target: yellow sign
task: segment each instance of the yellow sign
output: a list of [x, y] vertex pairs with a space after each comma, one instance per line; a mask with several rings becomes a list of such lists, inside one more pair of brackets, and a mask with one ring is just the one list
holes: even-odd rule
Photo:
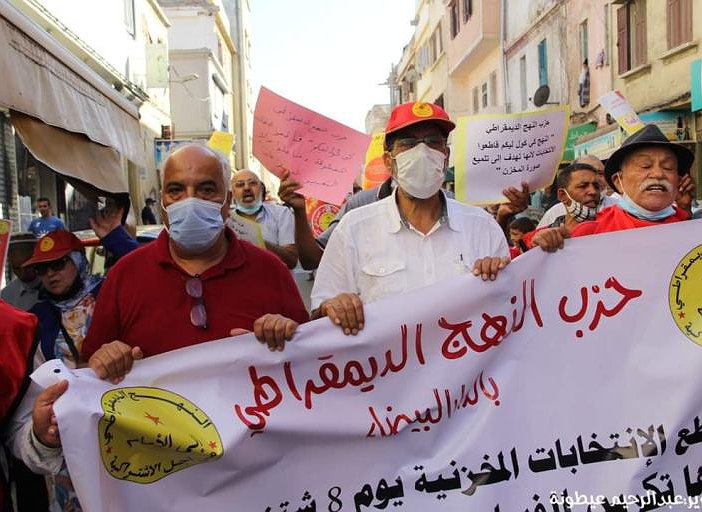
[[208, 147], [217, 151], [228, 157], [229, 157], [233, 146], [234, 140], [233, 134], [226, 132], [218, 131], [214, 131], [211, 136], [208, 142]]
[[144, 484], [153, 483], [175, 472], [220, 458], [223, 454], [222, 442], [219, 433], [208, 416], [191, 402], [178, 394], [163, 389], [148, 387], [127, 387], [108, 391], [101, 397], [101, 404], [104, 414], [98, 425], [98, 441], [102, 461], [108, 473], [114, 478]]
[[10, 232], [10, 221], [0, 220], [0, 235], [4, 235]]
[[684, 256], [676, 268], [669, 287], [669, 306], [674, 321], [683, 334], [696, 343], [702, 346], [702, 285], [702, 245], [699, 245]]
[[379, 185], [385, 181], [391, 174], [386, 167], [383, 159], [385, 134], [381, 132], [373, 135], [367, 150], [365, 160], [364, 170], [362, 178], [362, 188], [365, 190]]
[[45, 236], [41, 241], [39, 245], [39, 248], [41, 252], [48, 252], [52, 250], [54, 248], [55, 244], [54, 240], [49, 236]]
[[430, 117], [434, 114], [433, 108], [429, 103], [417, 102], [412, 107], [412, 113], [417, 117], [423, 118]]

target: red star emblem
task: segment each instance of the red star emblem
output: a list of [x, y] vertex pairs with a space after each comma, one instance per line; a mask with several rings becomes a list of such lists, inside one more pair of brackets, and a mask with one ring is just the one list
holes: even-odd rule
[[159, 417], [156, 417], [151, 415], [147, 412], [146, 414], [145, 412], [145, 417], [150, 420], [154, 422], [155, 425], [163, 424]]
[[215, 449], [217, 448], [217, 442], [213, 441], [210, 441], [209, 443], [209, 447], [214, 450]]
[[685, 317], [685, 312], [682, 312], [682, 311], [678, 313], [678, 315], [680, 319], [684, 319]]

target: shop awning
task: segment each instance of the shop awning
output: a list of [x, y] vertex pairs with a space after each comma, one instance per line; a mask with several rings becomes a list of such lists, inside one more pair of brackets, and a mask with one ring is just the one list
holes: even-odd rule
[[[8, 2], [0, 2], [0, 84], [0, 105], [15, 111], [25, 113], [46, 124], [70, 132], [83, 134], [89, 139], [103, 146], [110, 146], [137, 165], [146, 166], [137, 108], [106, 83], [90, 68], [43, 31], [32, 21]], [[32, 148], [31, 130], [22, 137], [28, 147]]]
[[11, 121], [21, 140], [35, 158], [57, 172], [69, 178], [74, 178], [91, 185], [100, 190], [116, 194], [128, 191], [128, 182], [122, 169], [120, 157], [115, 149], [93, 142], [85, 136], [48, 125], [37, 119], [19, 112], [11, 111]]

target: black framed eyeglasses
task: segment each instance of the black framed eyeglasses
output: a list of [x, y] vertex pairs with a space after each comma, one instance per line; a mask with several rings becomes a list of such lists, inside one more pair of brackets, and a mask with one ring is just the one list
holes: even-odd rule
[[397, 139], [395, 143], [398, 148], [404, 150], [410, 149], [422, 142], [433, 149], [442, 150], [446, 148], [447, 140], [446, 138], [440, 135], [428, 135], [424, 137], [405, 137]]
[[185, 285], [186, 292], [195, 302], [190, 311], [190, 320], [193, 326], [204, 329], [207, 329], [207, 316], [203, 298], [203, 285], [201, 279], [198, 277], [193, 277], [186, 280]]
[[33, 265], [33, 267], [37, 275], [42, 276], [46, 274], [50, 269], [54, 272], [59, 272], [63, 270], [70, 259], [69, 255], [53, 261], [48, 262], [44, 262]]

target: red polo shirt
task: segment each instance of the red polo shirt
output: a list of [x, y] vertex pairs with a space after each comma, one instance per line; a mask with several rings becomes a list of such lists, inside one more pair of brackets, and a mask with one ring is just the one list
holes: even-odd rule
[[168, 233], [164, 230], [155, 241], [123, 257], [111, 270], [100, 291], [90, 328], [82, 346], [82, 356], [86, 361], [102, 345], [116, 339], [141, 348], [145, 357], [204, 342], [227, 337], [232, 328], [252, 330], [254, 321], [266, 313], [277, 313], [301, 323], [308, 321], [309, 317], [290, 272], [274, 254], [237, 239], [227, 227], [228, 251], [222, 261], [202, 274], [204, 305], [206, 309], [208, 325], [206, 329], [193, 326], [190, 320], [190, 312], [196, 301], [186, 293], [185, 282], [190, 276], [174, 262], [170, 254]]
[[582, 236], [637, 228], [673, 223], [690, 219], [689, 213], [676, 207], [674, 215], [658, 221], [649, 221], [640, 219], [630, 214], [619, 207], [615, 205], [601, 211], [597, 216], [596, 220], [581, 223], [574, 227], [571, 233], [572, 237]]

